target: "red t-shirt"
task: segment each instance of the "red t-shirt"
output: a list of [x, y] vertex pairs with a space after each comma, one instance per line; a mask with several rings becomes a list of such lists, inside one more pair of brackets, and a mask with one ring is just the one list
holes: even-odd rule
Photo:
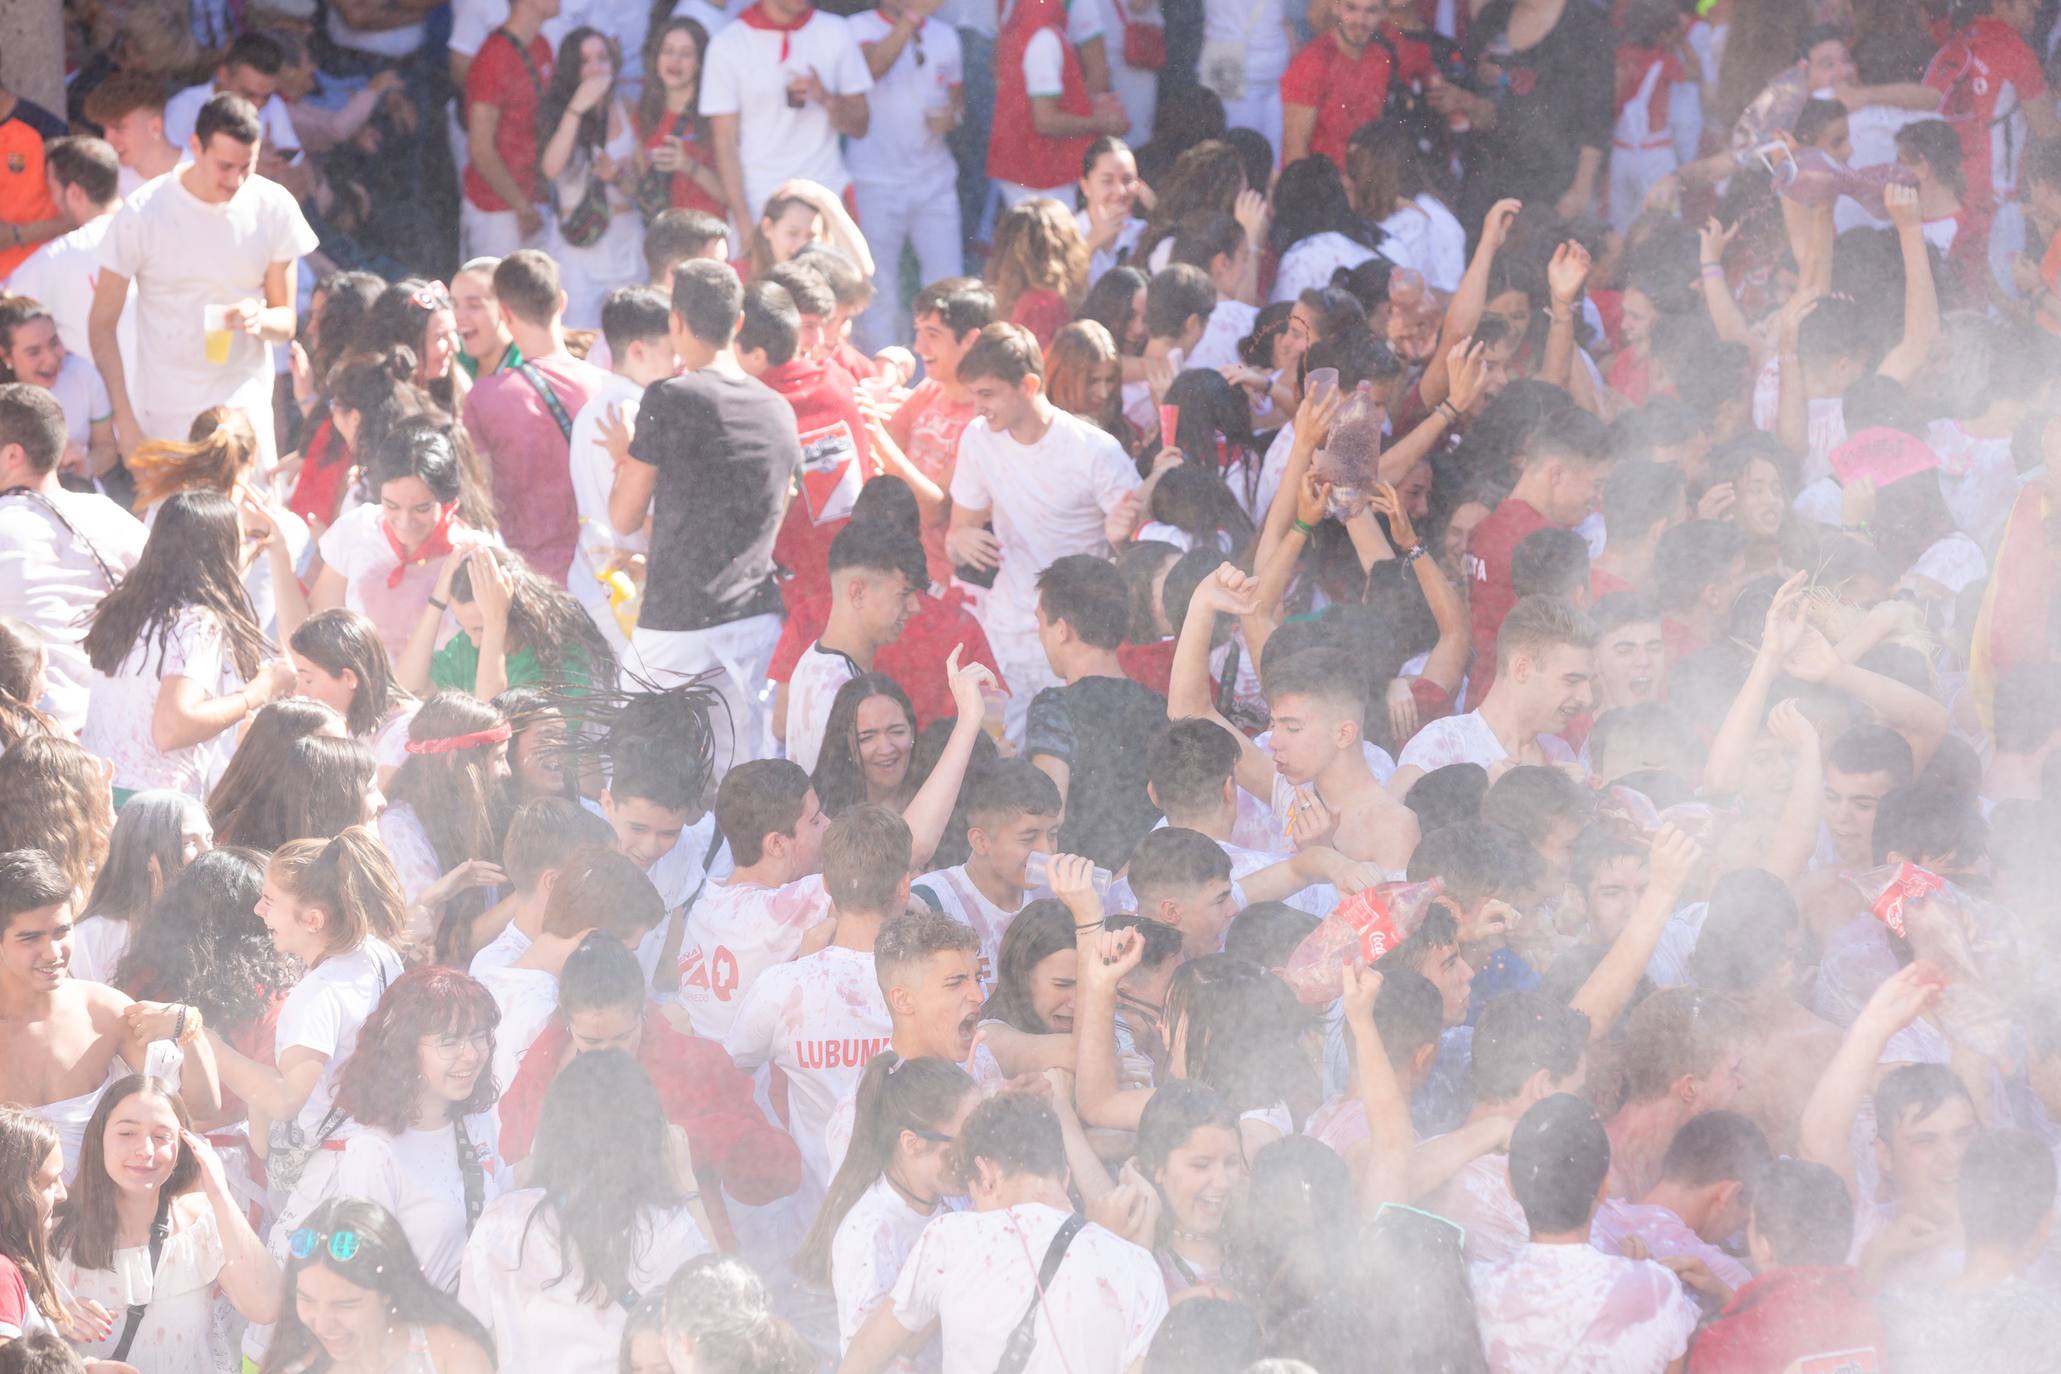
[[1395, 51], [1395, 78], [1407, 89], [1422, 90], [1437, 70], [1436, 57], [1429, 43], [1406, 32], [1391, 20], [1383, 23], [1378, 30], [1379, 34]]
[[[918, 384], [885, 426], [910, 462], [943, 491], [949, 491], [956, 463], [956, 453], [961, 433], [978, 411], [970, 397], [962, 402], [949, 401], [940, 383], [928, 378]], [[941, 585], [949, 583], [954, 568], [945, 551], [948, 510], [937, 523], [926, 523], [922, 535], [930, 580]]]
[[1284, 72], [1280, 82], [1283, 104], [1314, 108], [1317, 113], [1309, 151], [1330, 157], [1343, 170], [1346, 147], [1351, 134], [1362, 125], [1381, 118], [1395, 64], [1386, 48], [1370, 40], [1356, 59], [1341, 50], [1335, 34], [1328, 32], [1303, 47]]
[[[900, 683], [915, 709], [918, 731], [938, 720], [955, 718], [956, 709], [943, 666], [954, 645], [963, 645], [961, 663], [977, 662], [989, 668], [1001, 683], [1002, 675], [989, 643], [977, 620], [958, 603], [942, 599], [920, 592], [918, 610], [905, 625], [899, 639], [876, 652], [873, 668]], [[827, 592], [794, 607], [783, 628], [768, 669], [769, 681], [788, 682], [798, 660], [820, 637], [827, 623], [831, 600]]]
[[829, 593], [827, 558], [830, 543], [849, 520], [852, 507], [862, 483], [876, 475], [863, 421], [855, 403], [850, 378], [842, 367], [798, 358], [766, 372], [759, 379], [786, 399], [795, 412], [803, 459], [795, 494], [788, 507], [773, 548], [774, 561], [786, 572], [779, 591], [790, 616], [803, 601]]
[[1156, 642], [1147, 644], [1123, 643], [1116, 651], [1119, 664], [1128, 678], [1160, 696], [1169, 695], [1173, 662], [1177, 639], [1171, 636]]
[[[541, 94], [552, 73], [552, 47], [540, 36], [532, 39], [527, 49], [528, 65], [523, 60], [525, 52], [505, 30], [496, 30], [485, 42], [469, 70], [465, 86], [466, 106], [489, 105], [498, 111], [493, 143], [507, 170], [529, 201], [538, 199], [539, 178], [536, 121]], [[475, 166], [468, 164], [463, 177], [465, 195], [478, 210], [497, 212], [513, 209], [487, 182]]]
[[12, 1341], [22, 1339], [30, 1318], [31, 1303], [24, 1276], [16, 1263], [4, 1255], [0, 1255], [0, 1340]]
[[[1879, 1314], [1853, 1268], [1799, 1266], [1774, 1269], [1737, 1290], [1718, 1318], [1700, 1331], [1689, 1356], [1688, 1374], [1760, 1374], [1792, 1368], [1800, 1361], [1818, 1367], [1812, 1357], [1846, 1353], [1849, 1360], [1824, 1362], [1824, 1369], [1876, 1370], [1884, 1343]], [[1867, 1351], [1874, 1357], [1863, 1363], [1855, 1352]]]
[[1678, 663], [1686, 656], [1708, 646], [1705, 640], [1688, 624], [1670, 615], [1662, 618], [1664, 661], [1670, 665]]
[[1544, 516], [1526, 502], [1510, 496], [1473, 529], [1464, 563], [1468, 580], [1474, 656], [1469, 672], [1469, 699], [1474, 702], [1485, 700], [1495, 677], [1497, 632], [1516, 599], [1512, 583], [1511, 561], [1515, 548], [1530, 534], [1549, 525]]
[[[714, 148], [697, 129], [698, 120], [683, 116], [662, 114], [654, 126], [642, 135], [641, 144], [645, 149], [655, 148], [669, 137], [681, 138], [683, 152], [696, 163], [711, 170], [715, 168]], [[711, 197], [690, 174], [683, 170], [674, 172], [667, 177], [671, 207], [704, 211], [720, 218], [727, 217], [728, 209], [719, 198]]]
[[2042, 98], [2046, 88], [2039, 59], [2021, 34], [2005, 20], [1984, 15], [1953, 36], [1937, 54], [1926, 72], [1923, 83], [1943, 93], [1939, 116], [1958, 130], [1963, 146], [1963, 174], [1971, 206], [1985, 211], [2016, 187], [2017, 167], [2010, 162], [2022, 151], [2017, 136], [2026, 123], [2020, 105]]
[[1072, 312], [1064, 297], [1056, 291], [1038, 289], [1026, 292], [1019, 296], [1013, 306], [1009, 322], [1026, 328], [1035, 336], [1041, 351], [1049, 347], [1054, 336], [1072, 320]]
[[1590, 592], [1592, 600], [1617, 592], [1634, 590], [1632, 583], [1592, 563], [1590, 574]]

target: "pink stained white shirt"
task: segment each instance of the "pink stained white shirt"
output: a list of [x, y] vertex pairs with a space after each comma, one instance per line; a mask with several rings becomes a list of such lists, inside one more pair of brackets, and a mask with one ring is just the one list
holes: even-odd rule
[[1001, 941], [1009, 923], [1028, 900], [1027, 896], [1014, 911], [1005, 911], [980, 891], [963, 864], [952, 868], [937, 870], [926, 874], [913, 885], [917, 899], [966, 925], [974, 931], [980, 942], [978, 975], [984, 989], [993, 992], [993, 978]]
[[1506, 1261], [1469, 1266], [1477, 1315], [1490, 1370], [1500, 1374], [1659, 1374], [1684, 1354], [1698, 1322], [1698, 1310], [1673, 1274], [1659, 1263], [1607, 1255], [1590, 1245], [1527, 1243]]
[[[833, 1177], [842, 1164], [848, 1151], [855, 1124], [856, 1082], [852, 1091], [841, 1100], [831, 1114], [824, 1131], [827, 1165], [826, 1177]], [[985, 1044], [976, 1043], [973, 1052], [961, 1066], [973, 1080], [977, 1089], [983, 1098], [1006, 1087], [1009, 1079]]]
[[680, 999], [695, 1034], [710, 1039], [724, 1038], [746, 993], [762, 973], [795, 957], [808, 930], [834, 914], [819, 873], [776, 888], [748, 882], [710, 883], [691, 912], [680, 952]]
[[1492, 1152], [1474, 1158], [1424, 1201], [1424, 1208], [1465, 1227], [1465, 1252], [1470, 1263], [1491, 1264], [1502, 1262], [1524, 1248], [1529, 1242], [1529, 1227], [1523, 1211], [1509, 1188], [1507, 1155]]
[[785, 1122], [801, 1153], [804, 1169], [799, 1204], [811, 1212], [826, 1190], [832, 1170], [827, 1144], [827, 1125], [838, 1104], [854, 1094], [867, 1063], [888, 1044], [892, 1029], [871, 953], [833, 945], [808, 956], [764, 970], [744, 996], [724, 1037], [724, 1047], [740, 1069], [751, 1070], [770, 1063], [785, 1080]]
[[[1426, 773], [1451, 764], [1474, 763], [1488, 769], [1511, 756], [1478, 710], [1428, 722], [1408, 741], [1397, 761], [1398, 768], [1416, 767]], [[1548, 763], [1577, 762], [1574, 752], [1560, 737], [1543, 733], [1535, 737]]]
[[[1638, 1204], [1611, 1197], [1599, 1207], [1591, 1225], [1591, 1244], [1607, 1255], [1623, 1255], [1626, 1240], [1635, 1237], [1642, 1242], [1653, 1259], [1662, 1261], [1679, 1258], [1700, 1259], [1716, 1278], [1735, 1291], [1751, 1281], [1753, 1273], [1746, 1265], [1696, 1234], [1672, 1209], [1656, 1204]], [[1692, 1292], [1689, 1296], [1713, 1316], [1722, 1305]]]

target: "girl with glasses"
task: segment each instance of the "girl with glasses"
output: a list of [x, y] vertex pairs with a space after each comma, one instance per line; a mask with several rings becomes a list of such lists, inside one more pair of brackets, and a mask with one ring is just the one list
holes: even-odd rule
[[291, 1259], [285, 1271], [286, 1311], [260, 1367], [263, 1374], [489, 1374], [495, 1367], [486, 1334], [472, 1315], [422, 1275], [400, 1224], [378, 1204], [357, 1198], [337, 1198], [320, 1206], [287, 1238]]
[[251, 1228], [214, 1150], [192, 1131], [185, 1106], [164, 1080], [139, 1074], [120, 1079], [103, 1093], [86, 1130], [77, 1177], [56, 1212], [51, 1244], [60, 1287], [117, 1315], [107, 1336], [79, 1347], [87, 1357], [122, 1361], [157, 1374], [207, 1374], [227, 1367], [234, 1353], [222, 1347], [214, 1320], [216, 1287], [245, 1319], [262, 1323], [278, 1319], [281, 1271]]
[[396, 979], [361, 1029], [356, 1047], [340, 1072], [336, 1101], [319, 1133], [322, 1147], [311, 1157], [273, 1233], [274, 1253], [282, 1253], [291, 1234], [327, 1197], [346, 1196], [374, 1201], [396, 1218], [429, 1284], [454, 1293], [466, 1239], [487, 1203], [507, 1188], [499, 1163], [491, 1059], [498, 1008], [484, 986], [455, 969], [424, 966]]
[[924, 1227], [938, 1211], [943, 1196], [963, 1188], [954, 1167], [952, 1146], [961, 1124], [979, 1098], [975, 1084], [963, 1068], [939, 1057], [905, 1059], [886, 1049], [871, 1061], [858, 1086], [851, 1143], [794, 1265], [803, 1279], [830, 1283], [837, 1301], [840, 1353], [849, 1344], [875, 1308], [885, 1302]]

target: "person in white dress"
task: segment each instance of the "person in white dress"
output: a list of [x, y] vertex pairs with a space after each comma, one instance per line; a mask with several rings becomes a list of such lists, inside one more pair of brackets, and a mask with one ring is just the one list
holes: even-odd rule
[[115, 971], [130, 943], [134, 927], [176, 874], [212, 846], [213, 830], [206, 810], [196, 798], [173, 790], [153, 790], [132, 795], [119, 811], [106, 858], [100, 868], [83, 914], [72, 930], [71, 977], [112, 984]]
[[424, 1279], [400, 1224], [378, 1204], [358, 1198], [338, 1198], [322, 1205], [289, 1235], [285, 1313], [260, 1368], [263, 1374], [307, 1374], [318, 1369], [330, 1374], [493, 1374], [495, 1363], [489, 1338], [476, 1319], [454, 1299]]
[[539, 168], [555, 195], [558, 213], [546, 220], [546, 249], [559, 266], [565, 296], [564, 319], [569, 328], [598, 328], [603, 297], [612, 289], [641, 281], [646, 273], [641, 251], [644, 226], [627, 193], [638, 141], [636, 126], [621, 98], [622, 49], [599, 29], [584, 26], [571, 30], [562, 41], [539, 110]]
[[499, 1374], [615, 1374], [627, 1311], [645, 1295], [658, 1291], [683, 1262], [712, 1248], [683, 1135], [668, 1125], [656, 1090], [635, 1060], [617, 1050], [578, 1055], [557, 1075], [544, 1101], [525, 1187], [489, 1204], [465, 1249], [460, 1274], [460, 1298], [490, 1332]]
[[108, 1335], [78, 1347], [88, 1359], [120, 1360], [152, 1374], [213, 1374], [228, 1367], [233, 1354], [221, 1347], [213, 1315], [216, 1286], [245, 1320], [275, 1321], [280, 1311], [280, 1269], [255, 1235], [212, 1147], [193, 1132], [183, 1103], [164, 1081], [140, 1074], [122, 1078], [103, 1093], [87, 1128], [78, 1174], [57, 1210], [51, 1243], [57, 1281], [78, 1300], [95, 1302], [117, 1317]]
[[960, 1188], [953, 1162], [951, 1144], [979, 1096], [972, 1078], [959, 1065], [937, 1056], [904, 1060], [889, 1049], [872, 1060], [858, 1087], [851, 1142], [796, 1260], [796, 1270], [803, 1279], [831, 1286], [836, 1296], [840, 1353], [887, 1297], [917, 1239], [946, 1196]]
[[273, 658], [252, 613], [240, 576], [238, 511], [228, 498], [213, 492], [179, 492], [164, 504], [134, 571], [99, 603], [83, 643], [92, 672], [88, 715], [80, 743], [112, 764], [117, 795], [159, 786], [202, 797], [226, 766], [239, 724], [269, 700], [293, 691], [293, 669], [284, 659]]

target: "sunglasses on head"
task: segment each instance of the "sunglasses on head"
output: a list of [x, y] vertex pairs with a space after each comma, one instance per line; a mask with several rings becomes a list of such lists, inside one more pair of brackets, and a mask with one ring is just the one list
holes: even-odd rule
[[418, 308], [427, 311], [452, 308], [452, 300], [444, 283], [433, 281], [412, 290], [409, 301]]
[[345, 1263], [354, 1258], [359, 1248], [359, 1237], [355, 1231], [341, 1231], [322, 1233], [304, 1227], [292, 1232], [289, 1241], [290, 1253], [295, 1260], [304, 1260], [310, 1257], [326, 1239], [328, 1256], [336, 1262]]

